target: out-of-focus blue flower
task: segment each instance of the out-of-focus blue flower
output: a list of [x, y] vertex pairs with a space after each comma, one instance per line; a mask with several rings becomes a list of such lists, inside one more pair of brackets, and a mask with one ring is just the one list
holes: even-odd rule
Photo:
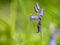
[[54, 36], [51, 36], [50, 39], [50, 45], [57, 45], [55, 44], [55, 40]]
[[56, 29], [55, 32], [56, 33], [60, 33], [60, 29]]

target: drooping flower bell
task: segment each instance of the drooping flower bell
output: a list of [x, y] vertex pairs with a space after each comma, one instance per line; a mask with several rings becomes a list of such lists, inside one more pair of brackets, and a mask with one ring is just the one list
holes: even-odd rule
[[38, 27], [38, 32], [42, 31], [41, 30], [41, 24], [39, 20], [38, 24], [37, 29]]

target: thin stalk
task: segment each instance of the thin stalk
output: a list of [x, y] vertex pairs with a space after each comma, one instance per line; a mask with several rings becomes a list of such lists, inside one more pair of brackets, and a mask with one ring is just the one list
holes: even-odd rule
[[10, 20], [9, 18], [11, 29], [11, 36], [13, 36], [15, 31], [15, 27], [16, 15], [16, 8], [17, 6], [16, 1], [18, 0], [13, 0], [15, 1], [12, 1], [10, 8]]

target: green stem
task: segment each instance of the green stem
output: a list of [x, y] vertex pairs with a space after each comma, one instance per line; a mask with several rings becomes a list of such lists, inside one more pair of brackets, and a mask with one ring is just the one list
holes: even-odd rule
[[14, 35], [15, 27], [16, 15], [17, 4], [16, 3], [17, 0], [13, 0], [15, 1], [12, 1], [10, 9], [11, 10], [10, 14], [10, 18], [9, 22], [10, 20], [11, 32], [11, 36], [13, 36]]

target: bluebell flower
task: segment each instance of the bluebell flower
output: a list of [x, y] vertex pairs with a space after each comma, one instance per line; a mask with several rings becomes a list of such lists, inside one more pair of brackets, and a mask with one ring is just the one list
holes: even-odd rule
[[56, 29], [55, 32], [56, 33], [60, 33], [60, 29]]
[[38, 24], [37, 29], [38, 27], [38, 32], [42, 31], [40, 30], [41, 28], [41, 24], [39, 20]]
[[44, 11], [43, 7], [40, 12], [39, 16], [43, 16]]
[[[38, 22], [38, 26], [37, 26], [38, 32], [40, 32], [40, 29], [41, 29], [41, 17], [43, 15], [44, 9], [42, 8], [41, 11], [40, 11], [40, 8], [37, 2], [36, 3], [34, 7], [34, 9], [38, 15], [38, 16], [32, 16], [32, 15], [30, 15], [30, 20], [39, 20], [39, 22]], [[40, 13], [39, 13], [40, 12]]]
[[48, 45], [57, 45], [55, 44], [55, 40], [54, 36], [51, 36], [50, 39], [50, 44]]
[[40, 8], [37, 2], [36, 3], [34, 7], [34, 9], [36, 12], [37, 14], [39, 12]]
[[30, 15], [30, 20], [39, 20], [39, 16], [34, 16]]

